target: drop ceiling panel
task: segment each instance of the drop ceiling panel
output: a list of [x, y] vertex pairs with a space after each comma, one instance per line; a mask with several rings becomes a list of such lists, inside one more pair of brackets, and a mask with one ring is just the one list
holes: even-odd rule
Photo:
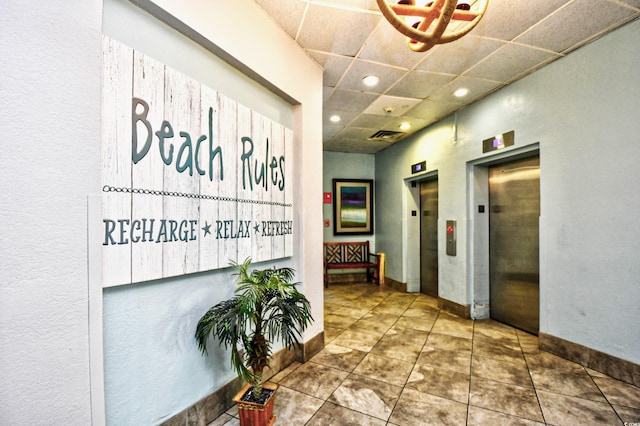
[[360, 112], [364, 110], [374, 102], [378, 97], [379, 95], [346, 90], [336, 89], [323, 106], [327, 109], [331, 109]]
[[462, 108], [462, 105], [457, 103], [437, 102], [429, 100], [424, 100], [408, 111], [406, 115], [410, 117], [414, 117], [424, 119], [430, 124], [448, 115], [461, 108]]
[[456, 76], [449, 74], [438, 74], [420, 71], [413, 71], [401, 78], [387, 93], [388, 95], [409, 98], [417, 98], [424, 99], [441, 87], [447, 84], [453, 80]]
[[[373, 12], [377, 12], [379, 11], [376, 0], [315, 0], [315, 2], [343, 9], [356, 9], [367, 10]], [[313, 2], [314, 0], [302, 0], [308, 2]]]
[[304, 13], [305, 6], [305, 2], [286, 0], [256, 0], [256, 3], [262, 7], [291, 37], [291, 38], [295, 39], [299, 27]]
[[[411, 134], [430, 124], [429, 120], [413, 117], [409, 117], [405, 114], [404, 116], [396, 118], [389, 123], [385, 126], [380, 128], [382, 129], [396, 131], [401, 131], [406, 133]], [[404, 123], [408, 123], [411, 124], [411, 128], [407, 130], [400, 130], [400, 126]]]
[[390, 116], [386, 116], [371, 114], [361, 114], [350, 123], [351, 126], [364, 128], [379, 129], [383, 129], [388, 128], [388, 125], [392, 122], [394, 118]]
[[[558, 52], [563, 52], [571, 48], [584, 39], [588, 39], [591, 35], [600, 33], [615, 23], [629, 19], [635, 13], [631, 9], [615, 4], [610, 4], [605, 8], [600, 8], [598, 3], [608, 3], [604, 0], [575, 0], [547, 18], [517, 38], [515, 42], [531, 45]], [[561, 33], [564, 37], [556, 37]]]
[[509, 83], [514, 77], [547, 60], [554, 56], [551, 52], [541, 50], [522, 45], [508, 44], [498, 50], [464, 74], [468, 76]]
[[[358, 112], [332, 109], [328, 109], [326, 107], [323, 111], [323, 123], [331, 123], [331, 125], [336, 126], [344, 127], [350, 124], [353, 120], [359, 113]], [[341, 119], [339, 122], [335, 123], [330, 121], [330, 117], [334, 115], [338, 115]]]
[[375, 62], [383, 63], [406, 69], [410, 69], [416, 66], [420, 61], [424, 59], [424, 53], [419, 53], [411, 51], [406, 44], [406, 37], [397, 31], [382, 17], [380, 23], [376, 28], [359, 55], [359, 57]]
[[486, 37], [508, 41], [510, 41], [527, 30], [538, 21], [570, 1], [570, 0], [490, 0], [484, 16], [476, 27], [469, 33], [470, 35]]
[[389, 96], [380, 96], [371, 103], [363, 112], [367, 114], [373, 114], [397, 117], [402, 115], [421, 101], [420, 99], [404, 98]]
[[[448, 84], [441, 87], [428, 97], [430, 100], [442, 102], [465, 104], [479, 99], [503, 86], [504, 84], [496, 81], [476, 78], [467, 76], [462, 76], [452, 81]], [[460, 88], [467, 88], [469, 91], [466, 97], [460, 98], [454, 96], [453, 92]]]
[[352, 140], [348, 141], [342, 140], [332, 140], [324, 143], [324, 150], [331, 151], [351, 153], [374, 154], [392, 145], [392, 143], [373, 141], [368, 141]]
[[339, 139], [346, 140], [350, 139], [361, 140], [365, 140], [371, 137], [375, 132], [380, 129], [361, 128], [353, 127], [349, 127], [344, 129], [334, 136], [334, 139]]
[[310, 56], [324, 68], [323, 77], [323, 85], [326, 86], [335, 87], [338, 83], [347, 69], [353, 61], [353, 58], [327, 54], [323, 52], [314, 52], [309, 52]]
[[[373, 93], [382, 94], [399, 79], [407, 73], [407, 71], [387, 66], [382, 64], [372, 63], [361, 60], [355, 60], [340, 82], [337, 87], [344, 89], [358, 90]], [[380, 78], [379, 83], [374, 87], [365, 86], [362, 81], [363, 78], [370, 75], [374, 75]]]
[[461, 74], [476, 64], [487, 56], [506, 44], [504, 41], [480, 38], [468, 35], [454, 42], [439, 45], [434, 48], [415, 69], [439, 73], [452, 74]]
[[[602, 35], [640, 17], [640, 0], [490, 0], [485, 16], [469, 34], [453, 42], [436, 46], [426, 52], [419, 53], [409, 50], [405, 38], [380, 13], [375, 0], [254, 0], [324, 69], [323, 98], [324, 150], [372, 153], [391, 145], [386, 142], [359, 140], [351, 136], [361, 133], [357, 129], [394, 130], [402, 120], [420, 119], [420, 125], [428, 126], [505, 85], [515, 81], [546, 65]], [[362, 87], [361, 78], [366, 74], [377, 74], [382, 80], [375, 89]], [[464, 85], [471, 91], [465, 98], [453, 98], [452, 91]], [[342, 116], [342, 121], [335, 125], [328, 118], [335, 113]], [[383, 111], [388, 105], [394, 109], [390, 114]], [[343, 131], [349, 138], [334, 136]]]
[[297, 42], [309, 49], [331, 52], [341, 55], [352, 56], [356, 55], [375, 27], [380, 19], [377, 15], [369, 13], [360, 13], [349, 10], [344, 10], [309, 4]]
[[324, 125], [323, 128], [323, 137], [326, 138], [331, 138], [333, 137], [344, 128], [344, 126], [338, 125]]

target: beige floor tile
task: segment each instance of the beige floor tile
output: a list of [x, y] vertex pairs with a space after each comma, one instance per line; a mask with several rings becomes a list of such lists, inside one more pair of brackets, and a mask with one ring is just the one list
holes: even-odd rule
[[609, 377], [594, 377], [593, 380], [609, 402], [614, 405], [624, 406], [629, 408], [640, 409], [640, 388]]
[[358, 375], [352, 374], [349, 378], [345, 380], [331, 396], [328, 400], [328, 402], [384, 420], [388, 419], [402, 391], [403, 387], [390, 384]]
[[597, 402], [575, 397], [556, 394], [544, 391], [539, 391], [538, 393], [544, 417], [548, 424], [552, 424], [556, 426], [566, 426], [579, 424], [600, 425], [621, 425], [622, 423], [610, 404]]
[[395, 324], [396, 326], [408, 329], [412, 329], [425, 332], [430, 332], [434, 326], [435, 318], [414, 318], [403, 316], [398, 319], [398, 320]]
[[277, 417], [277, 424], [284, 425], [303, 425], [312, 418], [324, 403], [324, 399], [318, 399], [286, 387], [281, 386], [276, 393], [276, 398], [274, 408], [274, 413]]
[[427, 331], [416, 330], [414, 329], [410, 329], [394, 325], [388, 330], [382, 338], [383, 340], [396, 342], [398, 344], [408, 344], [422, 347], [425, 343], [429, 334]]
[[473, 338], [473, 322], [470, 320], [466, 320], [447, 314], [440, 313], [431, 331], [435, 333], [450, 335], [465, 338]]
[[467, 405], [447, 399], [409, 388], [405, 388], [397, 403], [389, 420], [391, 424], [402, 426], [431, 425], [465, 425], [467, 414]]
[[325, 327], [324, 332], [324, 341], [325, 345], [329, 343], [345, 331], [345, 329], [338, 328], [332, 327]]
[[[539, 349], [538, 337], [492, 320], [470, 321], [439, 310], [437, 299], [427, 295], [400, 293], [388, 287], [365, 283], [335, 283], [325, 290], [325, 347], [307, 363], [294, 363], [270, 379], [280, 384], [275, 406], [276, 425], [347, 426], [498, 425], [556, 425], [620, 425], [624, 422], [640, 424], [640, 389]], [[238, 426], [237, 407], [233, 406], [207, 426]]]
[[369, 352], [373, 348], [380, 338], [378, 336], [353, 330], [346, 330], [335, 338], [332, 343], [342, 346], [348, 347], [362, 351]]
[[347, 377], [350, 373], [339, 370], [311, 362], [307, 362], [286, 377], [280, 384], [285, 387], [295, 390], [316, 398], [326, 400], [331, 394]]
[[603, 403], [607, 402], [591, 377], [585, 372], [580, 374], [568, 373], [562, 371], [550, 369], [538, 369], [530, 374], [536, 389], [542, 390], [564, 395], [577, 397]]
[[435, 368], [423, 365], [415, 365], [407, 382], [407, 387], [416, 390], [459, 402], [466, 404], [468, 403], [470, 379], [469, 375], [460, 373], [454, 371]]
[[454, 371], [465, 374], [470, 374], [471, 368], [471, 353], [464, 351], [451, 351], [430, 347], [426, 345], [417, 360], [417, 364], [431, 366], [435, 368], [440, 368]]
[[342, 306], [330, 312], [336, 315], [351, 317], [358, 319], [362, 318], [365, 315], [371, 310], [365, 307], [361, 307], [358, 302], [358, 306], [352, 306], [348, 307]]
[[544, 425], [544, 423], [530, 420], [497, 412], [474, 406], [470, 406], [469, 409], [467, 426], [533, 426]]
[[328, 402], [327, 401], [305, 426], [385, 426], [387, 423], [383, 420]]
[[344, 371], [352, 372], [355, 368], [362, 360], [366, 356], [367, 352], [360, 351], [355, 349], [333, 344], [328, 344], [317, 354], [309, 361]]
[[542, 351], [536, 353], [524, 354], [525, 359], [529, 368], [532, 372], [541, 369], [552, 369], [559, 370], [564, 372], [580, 374], [585, 371], [584, 367], [576, 363], [572, 362], [550, 353]]
[[396, 340], [390, 339], [385, 334], [372, 349], [370, 353], [381, 355], [390, 358], [407, 362], [414, 364], [420, 353], [421, 353], [422, 345], [414, 345], [406, 343], [401, 343]]
[[466, 351], [471, 352], [472, 348], [472, 344], [473, 340], [469, 338], [466, 338], [431, 332], [427, 340], [427, 345], [440, 349], [455, 351]]
[[493, 381], [472, 376], [471, 381], [470, 405], [479, 407], [499, 412], [518, 417], [540, 422], [544, 422], [536, 394], [533, 388], [529, 388], [512, 385]]
[[474, 338], [473, 345], [473, 355], [482, 356], [487, 358], [498, 359], [516, 364], [519, 363], [525, 366], [523, 353], [518, 343], [514, 344], [483, 338]]
[[533, 388], [533, 384], [530, 375], [529, 370], [524, 362], [518, 362], [514, 363], [495, 358], [491, 358], [474, 355], [472, 361], [471, 375], [499, 382], [517, 385], [518, 386]]
[[365, 315], [361, 319], [372, 320], [385, 325], [393, 326], [400, 317], [399, 315], [388, 314], [382, 313], [375, 313], [370, 311]]
[[390, 329], [391, 325], [387, 324], [381, 323], [372, 319], [360, 319], [349, 327], [349, 329], [354, 330], [365, 333], [374, 335], [378, 338], [380, 338]]
[[369, 353], [355, 369], [354, 373], [362, 376], [399, 386], [404, 386], [410, 374], [414, 364], [413, 362], [407, 362], [391, 358], [373, 353]]
[[352, 317], [339, 315], [332, 313], [325, 315], [324, 321], [326, 325], [330, 327], [345, 329], [353, 325], [358, 319]]

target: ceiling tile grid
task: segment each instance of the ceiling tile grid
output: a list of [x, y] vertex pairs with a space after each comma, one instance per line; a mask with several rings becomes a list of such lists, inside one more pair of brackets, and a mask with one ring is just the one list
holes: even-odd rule
[[[327, 151], [373, 154], [519, 79], [609, 32], [640, 17], [640, 0], [490, 0], [484, 17], [470, 33], [452, 43], [440, 44], [421, 54], [409, 50], [405, 37], [389, 24], [379, 11], [376, 0], [253, 0], [324, 69], [323, 84], [323, 148]], [[364, 86], [362, 78], [375, 74], [380, 80], [375, 87]], [[462, 87], [468, 88], [468, 94], [460, 99], [452, 94]], [[376, 140], [371, 138], [378, 131], [389, 131]], [[402, 123], [411, 123], [411, 129], [400, 129]], [[331, 122], [331, 116], [340, 116], [340, 122]], [[480, 0], [467, 0], [472, 4]]]

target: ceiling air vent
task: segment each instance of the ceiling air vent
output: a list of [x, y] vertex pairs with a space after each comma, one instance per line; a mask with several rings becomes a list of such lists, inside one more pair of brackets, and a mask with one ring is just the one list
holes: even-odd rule
[[387, 142], [394, 142], [405, 136], [405, 133], [397, 131], [383, 130], [379, 130], [367, 139], [372, 140]]

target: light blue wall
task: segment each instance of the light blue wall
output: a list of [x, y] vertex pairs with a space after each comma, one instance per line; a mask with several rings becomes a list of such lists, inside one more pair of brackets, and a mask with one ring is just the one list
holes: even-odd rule
[[[217, 271], [107, 289], [103, 292], [105, 402], [107, 423], [115, 425], [157, 424], [171, 417], [233, 379], [236, 375], [231, 368], [228, 354], [216, 345], [211, 345], [208, 357], [201, 356], [195, 343], [194, 334], [197, 321], [211, 306], [231, 296], [236, 285], [229, 268]], [[202, 48], [166, 26], [125, 0], [107, 0], [104, 4], [104, 34], [196, 79], [248, 107], [293, 129], [292, 106], [246, 77]], [[291, 258], [257, 266], [293, 266]]]
[[[406, 252], [414, 225], [409, 214], [416, 202], [405, 180], [410, 177], [410, 165], [426, 159], [429, 173], [438, 175], [440, 200], [440, 241], [439, 274], [440, 296], [464, 305], [482, 304], [477, 287], [483, 287], [484, 266], [476, 262], [475, 257], [481, 249], [475, 240], [483, 218], [475, 214], [472, 164], [490, 156], [482, 154], [481, 140], [511, 130], [515, 130], [516, 146], [502, 151], [501, 155], [528, 147], [539, 148], [541, 161], [540, 278], [540, 331], [634, 362], [640, 363], [640, 338], [638, 334], [640, 289], [640, 200], [639, 194], [640, 122], [637, 115], [640, 110], [640, 21], [636, 21], [476, 103], [457, 114], [457, 139], [454, 130], [454, 117], [450, 117], [376, 155], [376, 249], [404, 255], [388, 258], [386, 275], [399, 281], [415, 283], [415, 267]], [[444, 255], [443, 220], [458, 220], [458, 256]]]
[[[323, 152], [323, 192], [329, 192], [333, 193], [333, 179], [375, 179], [375, 156], [368, 154], [355, 154], [332, 152]], [[323, 238], [323, 242], [340, 241], [370, 241], [370, 250], [375, 253], [375, 238], [376, 230], [374, 225], [374, 235], [354, 235], [346, 236], [340, 235], [336, 237], [333, 233], [333, 209], [334, 203], [330, 204], [323, 204], [323, 218], [330, 221], [330, 227], [324, 227]], [[374, 180], [374, 193], [376, 183]], [[375, 220], [375, 209], [374, 211], [374, 222]]]

